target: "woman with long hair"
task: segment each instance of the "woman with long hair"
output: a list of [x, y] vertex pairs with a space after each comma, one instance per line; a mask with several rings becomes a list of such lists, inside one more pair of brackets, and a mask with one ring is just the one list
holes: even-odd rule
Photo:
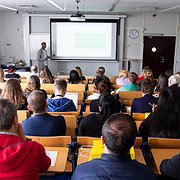
[[99, 106], [100, 112], [97, 114], [93, 113], [84, 118], [80, 123], [79, 130], [79, 136], [83, 136], [100, 137], [101, 135], [101, 130], [104, 123], [110, 115], [114, 114], [114, 113], [118, 112], [116, 105], [116, 101], [114, 97], [114, 96], [109, 93], [102, 93], [99, 99]]
[[5, 82], [4, 77], [4, 72], [2, 68], [0, 68], [0, 83], [1, 83]]
[[70, 84], [76, 84], [80, 83], [81, 80], [79, 75], [77, 71], [75, 70], [71, 70], [69, 74], [69, 79], [68, 80]]
[[165, 89], [160, 93], [160, 96], [157, 107], [155, 109], [141, 124], [139, 130], [142, 137], [143, 137], [146, 141], [148, 137], [153, 137], [172, 138], [180, 138], [180, 108], [176, 97], [172, 90], [169, 88]]
[[54, 78], [50, 70], [46, 67], [45, 67], [41, 70], [40, 75], [41, 83], [49, 83], [53, 84], [54, 82]]
[[27, 104], [26, 99], [23, 95], [23, 91], [22, 91], [20, 83], [18, 79], [14, 78], [7, 80], [5, 84], [1, 94], [1, 98], [7, 99], [12, 103], [16, 105], [17, 109], [21, 110], [26, 109], [27, 109]]
[[39, 90], [43, 92], [46, 98], [47, 98], [47, 94], [45, 90], [41, 89], [40, 90], [40, 86], [41, 86], [39, 77], [35, 75], [31, 75], [33, 76], [30, 76], [27, 87], [26, 88], [24, 91], [24, 95], [27, 97], [31, 92], [35, 90]]
[[78, 73], [81, 81], [86, 80], [85, 76], [83, 76], [81, 68], [78, 66], [76, 66], [75, 69]]
[[165, 73], [161, 73], [163, 74], [160, 74], [158, 81], [158, 83], [154, 90], [154, 94], [158, 97], [159, 97], [159, 93], [163, 90], [168, 87], [168, 77]]

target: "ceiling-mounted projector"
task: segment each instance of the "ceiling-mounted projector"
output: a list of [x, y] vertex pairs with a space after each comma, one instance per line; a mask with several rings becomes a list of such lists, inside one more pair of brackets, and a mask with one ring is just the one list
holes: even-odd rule
[[70, 17], [70, 21], [85, 21], [86, 20], [84, 15], [80, 13], [79, 8], [79, 6], [80, 0], [76, 0], [77, 6], [77, 12], [76, 13], [71, 15]]
[[80, 13], [75, 13], [77, 14], [72, 14], [70, 17], [70, 21], [85, 21], [86, 20], [84, 15], [83, 15]]

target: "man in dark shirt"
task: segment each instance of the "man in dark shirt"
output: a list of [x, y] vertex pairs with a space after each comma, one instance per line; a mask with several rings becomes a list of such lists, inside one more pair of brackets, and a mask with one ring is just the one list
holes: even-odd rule
[[166, 159], [161, 162], [160, 166], [160, 170], [161, 174], [169, 177], [173, 177], [179, 179], [180, 179], [180, 153], [178, 154], [177, 154], [170, 159]]
[[46, 101], [45, 96], [41, 91], [35, 90], [28, 96], [28, 109], [31, 111], [33, 111], [33, 115], [22, 122], [23, 129], [26, 135], [43, 136], [56, 136], [65, 135], [66, 133], [66, 126], [64, 117], [60, 116], [51, 116], [51, 115], [47, 113], [47, 105]]
[[101, 179], [106, 180], [110, 179], [113, 180], [117, 179], [132, 180], [152, 180], [156, 179], [154, 175], [150, 169], [144, 165], [136, 161], [131, 159], [129, 153], [130, 149], [133, 145], [136, 137], [137, 128], [134, 119], [130, 116], [126, 114], [114, 114], [107, 120], [103, 126], [102, 133], [102, 141], [104, 144], [104, 151], [100, 159], [95, 159], [89, 162], [80, 165], [76, 167], [76, 169], [73, 174], [72, 180], [90, 180], [94, 179], [99, 180]]
[[156, 105], [158, 101], [158, 98], [157, 98], [153, 96], [153, 91], [154, 89], [152, 81], [148, 79], [146, 79], [142, 81], [141, 85], [141, 89], [143, 96], [144, 97], [139, 98], [135, 98], [132, 103], [131, 112], [132, 113], [136, 112], [137, 113], [141, 113], [152, 112], [152, 107], [154, 103]]

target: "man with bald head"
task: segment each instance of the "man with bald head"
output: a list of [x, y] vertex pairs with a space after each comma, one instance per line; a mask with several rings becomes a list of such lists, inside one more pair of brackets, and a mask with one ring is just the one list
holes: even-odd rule
[[137, 128], [134, 119], [130, 116], [126, 114], [114, 114], [107, 120], [103, 126], [102, 131], [102, 141], [104, 144], [104, 151], [100, 159], [95, 159], [89, 162], [77, 166], [75, 172], [73, 173], [72, 180], [77, 180], [75, 179], [82, 180], [80, 179], [90, 180], [94, 179], [99, 180], [101, 179], [106, 180], [110, 179], [113, 180], [121, 179], [126, 180], [144, 180], [142, 179], [150, 180], [154, 180], [155, 176], [149, 168], [135, 160], [131, 160], [129, 152], [131, 147], [133, 146], [136, 136]]
[[31, 92], [27, 99], [28, 103], [28, 109], [33, 112], [33, 115], [30, 117], [24, 120], [22, 123], [23, 128], [26, 135], [39, 136], [56, 136], [65, 135], [66, 133], [66, 126], [65, 122], [64, 117], [60, 116], [53, 116], [47, 113], [47, 104], [45, 96], [42, 92], [38, 90], [33, 90], [35, 91]]

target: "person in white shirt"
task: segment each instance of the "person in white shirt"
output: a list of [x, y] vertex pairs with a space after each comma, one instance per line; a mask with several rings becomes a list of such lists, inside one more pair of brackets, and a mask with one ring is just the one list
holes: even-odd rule
[[37, 54], [38, 65], [39, 67], [38, 66], [39, 69], [39, 73], [42, 69], [43, 68], [45, 67], [45, 61], [49, 58], [48, 55], [46, 48], [46, 42], [42, 42], [41, 45], [42, 46], [41, 49], [40, 48]]

